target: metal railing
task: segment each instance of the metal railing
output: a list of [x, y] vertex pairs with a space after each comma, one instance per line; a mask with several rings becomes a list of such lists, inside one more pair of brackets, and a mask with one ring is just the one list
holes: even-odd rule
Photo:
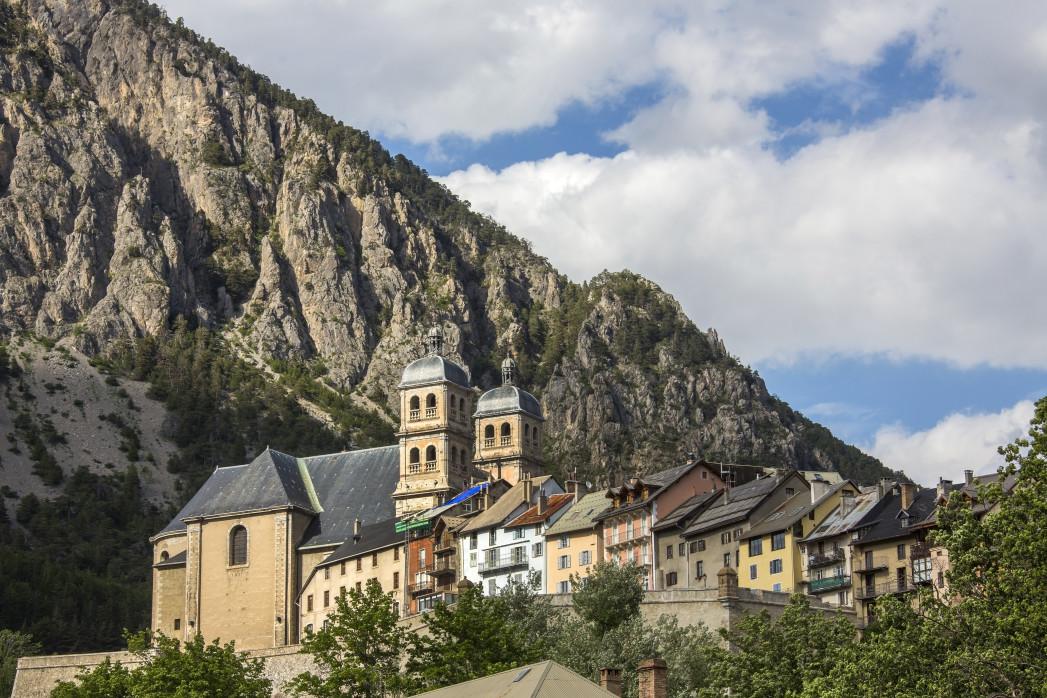
[[915, 591], [916, 587], [910, 580], [906, 579], [894, 580], [871, 585], [862, 585], [856, 588], [855, 593], [855, 598], [861, 600], [869, 599], [888, 594], [900, 594]]
[[492, 572], [497, 570], [528, 565], [528, 554], [526, 549], [496, 556], [485, 557], [478, 566], [478, 572], [483, 573]]
[[434, 586], [432, 579], [426, 579], [428, 580], [418, 582], [408, 585], [407, 589], [410, 594], [418, 594], [433, 590]]
[[808, 567], [816, 567], [823, 566], [845, 561], [846, 557], [845, 549], [838, 548], [822, 553], [815, 553], [808, 556]]
[[838, 575], [835, 576], [812, 580], [808, 582], [808, 593], [814, 593], [851, 585], [851, 579], [849, 575]]

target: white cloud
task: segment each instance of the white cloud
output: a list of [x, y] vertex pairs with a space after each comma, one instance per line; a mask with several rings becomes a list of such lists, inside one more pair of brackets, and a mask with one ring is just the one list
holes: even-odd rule
[[922, 486], [935, 486], [940, 477], [958, 482], [962, 481], [965, 470], [970, 469], [977, 475], [993, 472], [1005, 462], [996, 449], [1028, 433], [1029, 424], [1034, 412], [1034, 404], [1030, 401], [1023, 401], [998, 413], [952, 414], [939, 421], [933, 428], [913, 433], [899, 425], [882, 427], [877, 433], [873, 444], [862, 449], [881, 460], [890, 469], [902, 470]]

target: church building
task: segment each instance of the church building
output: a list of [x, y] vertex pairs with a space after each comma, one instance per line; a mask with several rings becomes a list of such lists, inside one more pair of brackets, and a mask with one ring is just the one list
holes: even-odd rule
[[[345, 544], [364, 533], [381, 538], [386, 527], [445, 504], [477, 483], [503, 479], [511, 486], [524, 478], [543, 475], [542, 444], [543, 414], [535, 397], [513, 385], [515, 364], [510, 357], [503, 363], [503, 385], [481, 395], [477, 401], [465, 369], [444, 356], [443, 333], [437, 326], [426, 336], [427, 354], [406, 366], [399, 384], [401, 414], [397, 445], [302, 458], [267, 449], [248, 464], [219, 468], [165, 528], [150, 539], [154, 549], [152, 628], [174, 638], [189, 639], [199, 631], [206, 639], [236, 640], [238, 650], [276, 647], [299, 642], [305, 626], [320, 622], [320, 601], [304, 588], [324, 579], [325, 588], [341, 588], [329, 576], [359, 562], [345, 552]], [[395, 543], [378, 541], [366, 551], [376, 568], [369, 574], [398, 586], [407, 581], [406, 558]], [[378, 565], [395, 565], [397, 569], [377, 570]]]

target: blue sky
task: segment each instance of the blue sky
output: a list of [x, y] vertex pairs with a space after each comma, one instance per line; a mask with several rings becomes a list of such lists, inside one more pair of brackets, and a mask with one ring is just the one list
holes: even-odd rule
[[1034, 401], [1047, 393], [1047, 299], [1041, 288], [1047, 272], [1047, 180], [1047, 5], [1015, 1], [1005, 13], [975, 4], [780, 2], [703, 3], [590, 1], [495, 4], [471, 0], [443, 3], [396, 0], [367, 6], [287, 0], [176, 0], [166, 10], [296, 93], [312, 97], [327, 112], [380, 138], [390, 151], [403, 153], [522, 237], [574, 280], [585, 280], [605, 268], [639, 271], [673, 294], [700, 328], [715, 327], [731, 352], [760, 371], [770, 391], [849, 441], [927, 484], [995, 466], [995, 447], [1025, 432]]

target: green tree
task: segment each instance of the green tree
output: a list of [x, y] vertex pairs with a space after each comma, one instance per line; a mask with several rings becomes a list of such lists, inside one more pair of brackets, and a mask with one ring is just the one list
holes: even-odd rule
[[808, 683], [830, 671], [839, 659], [841, 650], [856, 639], [856, 628], [843, 614], [830, 615], [811, 611], [808, 598], [803, 593], [796, 593], [777, 621], [772, 620], [766, 609], [755, 615], [748, 615], [739, 622], [737, 629], [718, 629], [722, 639], [729, 643], [730, 648], [721, 648], [715, 652], [716, 660], [711, 672], [711, 681], [705, 695], [718, 696], [725, 693], [762, 698], [782, 698], [800, 695]]
[[[0, 632], [0, 696], [6, 696], [10, 695], [14, 682], [18, 658], [41, 653], [41, 646], [33, 640], [30, 635], [2, 628]], [[0, 503], [0, 509], [4, 505]]]
[[137, 698], [270, 698], [272, 682], [264, 676], [262, 659], [250, 659], [245, 652], [236, 652], [233, 643], [221, 645], [217, 639], [208, 645], [199, 633], [183, 645], [177, 640], [158, 633], [151, 648], [136, 646], [136, 637], [129, 638], [129, 648], [146, 663], [132, 670], [107, 660], [90, 671], [82, 671], [73, 682], [62, 682], [51, 692], [52, 698], [121, 698], [128, 695]]
[[457, 603], [452, 606], [437, 602], [433, 611], [425, 617], [428, 635], [418, 635], [409, 650], [408, 671], [426, 689], [440, 688], [539, 661], [543, 658], [540, 646], [530, 644], [522, 637], [518, 626], [511, 620], [506, 600], [499, 597], [485, 597], [481, 587], [473, 586], [459, 594]]
[[370, 579], [363, 591], [352, 589], [336, 598], [336, 607], [324, 628], [316, 633], [308, 633], [302, 643], [302, 652], [310, 655], [321, 670], [320, 675], [308, 672], [297, 675], [286, 687], [291, 695], [321, 697], [350, 695], [375, 698], [389, 694], [398, 695], [405, 686], [399, 670], [410, 637], [399, 625], [391, 594], [383, 594], [379, 582]]
[[573, 604], [576, 611], [584, 620], [594, 625], [597, 632], [601, 635], [613, 629], [626, 620], [637, 614], [643, 597], [643, 589], [639, 580], [640, 570], [635, 564], [619, 565], [617, 558], [607, 562], [600, 562], [591, 568], [589, 576], [583, 580], [575, 573], [571, 578]]

